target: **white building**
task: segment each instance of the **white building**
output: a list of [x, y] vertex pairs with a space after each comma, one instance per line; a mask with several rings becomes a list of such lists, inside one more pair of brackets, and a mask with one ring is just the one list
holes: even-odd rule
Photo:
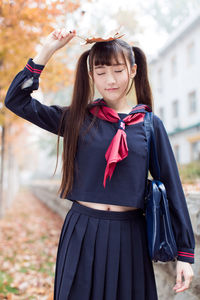
[[171, 142], [177, 162], [181, 164], [188, 163], [195, 160], [200, 160], [200, 13], [194, 16], [190, 19], [171, 36], [167, 44], [163, 47], [155, 58], [150, 61], [149, 65], [150, 81], [154, 98], [154, 108], [155, 112], [162, 120], [165, 126]]

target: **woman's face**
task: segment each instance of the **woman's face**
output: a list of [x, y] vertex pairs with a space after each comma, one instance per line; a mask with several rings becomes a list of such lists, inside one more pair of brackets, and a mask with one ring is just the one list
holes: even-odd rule
[[[122, 56], [118, 56], [119, 64], [116, 64], [115, 60], [113, 58], [111, 66], [103, 65], [99, 65], [97, 66], [93, 65], [93, 80], [96, 87], [99, 92], [105, 100], [115, 100], [119, 99], [126, 89], [127, 86], [130, 80], [134, 77], [136, 73], [137, 66], [135, 63], [131, 70], [131, 68], [128, 60], [126, 57], [126, 62], [128, 67], [128, 71], [126, 65]], [[129, 81], [129, 77], [130, 75], [130, 79]], [[91, 73], [90, 74], [92, 77]]]

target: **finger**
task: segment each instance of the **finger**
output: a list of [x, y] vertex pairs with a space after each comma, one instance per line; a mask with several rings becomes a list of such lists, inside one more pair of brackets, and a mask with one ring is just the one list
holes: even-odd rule
[[182, 288], [183, 284], [184, 283], [177, 283], [173, 288], [173, 290], [177, 291], [178, 289]]
[[182, 287], [182, 283], [176, 283], [174, 287], [172, 288], [175, 290]]
[[64, 33], [63, 29], [61, 29], [60, 34], [60, 38], [62, 38]]
[[61, 40], [62, 35], [61, 30], [58, 35], [58, 39]]
[[70, 29], [69, 33], [72, 34], [76, 34], [76, 30], [72, 30], [72, 32]]
[[173, 288], [175, 290], [176, 290], [182, 287], [182, 274], [181, 270], [177, 270], [176, 284], [175, 285]]
[[181, 284], [182, 282], [182, 272], [181, 271], [177, 271], [176, 284]]
[[62, 28], [61, 27], [60, 35], [62, 36], [64, 33], [64, 29]]
[[55, 28], [54, 35], [58, 40], [59, 35], [61, 31], [60, 27], [59, 29], [58, 27], [56, 30]]
[[62, 31], [62, 29], [61, 28], [57, 28], [56, 31], [57, 40], [58, 39], [60, 39]]
[[58, 33], [55, 29], [53, 33], [52, 33], [54, 38], [56, 38], [57, 40], [58, 34]]
[[62, 30], [62, 35], [64, 39], [69, 33], [65, 28]]
[[185, 276], [185, 280], [180, 288], [177, 289], [176, 292], [185, 291], [183, 290], [188, 289], [193, 277], [193, 274], [192, 273], [186, 277]]
[[186, 279], [181, 288], [176, 289], [176, 292], [181, 292], [189, 288], [190, 282], [189, 278], [187, 281]]
[[69, 36], [70, 36], [70, 35], [75, 33], [75, 30], [71, 31], [72, 30], [69, 31], [65, 28], [63, 28], [62, 33], [62, 37], [65, 38]]

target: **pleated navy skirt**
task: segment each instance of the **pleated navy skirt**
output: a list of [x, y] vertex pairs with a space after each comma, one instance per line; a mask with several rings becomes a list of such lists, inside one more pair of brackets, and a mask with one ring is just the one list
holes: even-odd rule
[[145, 218], [141, 209], [125, 211], [111, 211], [95, 209], [86, 206], [74, 201], [65, 218], [63, 226], [61, 231], [57, 253], [54, 286], [54, 300], [157, 300], [157, 290], [152, 262], [149, 256], [147, 246], [147, 237], [145, 223]]

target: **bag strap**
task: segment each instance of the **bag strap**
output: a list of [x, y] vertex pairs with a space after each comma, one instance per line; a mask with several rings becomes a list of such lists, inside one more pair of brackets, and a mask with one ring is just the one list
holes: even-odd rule
[[[153, 153], [153, 164], [155, 169], [156, 177], [153, 179], [157, 179], [160, 180], [160, 170], [157, 152], [156, 148], [156, 144], [154, 131], [153, 122], [153, 112], [148, 112], [145, 114], [144, 121], [144, 125], [146, 134], [148, 149], [148, 155], [146, 173], [146, 178], [148, 179], [149, 162], [150, 158], [150, 151], [152, 145]], [[147, 189], [147, 179], [146, 182], [146, 187], [145, 198], [146, 198], [148, 190]]]

